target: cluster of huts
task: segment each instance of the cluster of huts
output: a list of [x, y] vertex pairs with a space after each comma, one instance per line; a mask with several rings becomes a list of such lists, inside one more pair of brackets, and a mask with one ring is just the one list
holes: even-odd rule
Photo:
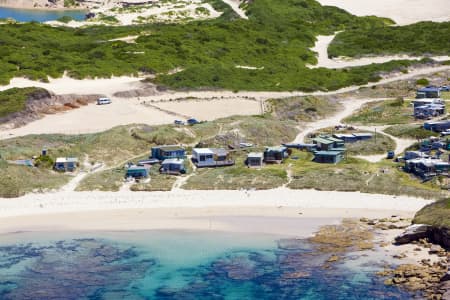
[[314, 161], [320, 163], [330, 163], [335, 164], [343, 160], [345, 155], [346, 148], [345, 147], [345, 143], [352, 143], [369, 139], [373, 137], [373, 133], [337, 133], [332, 135], [320, 135], [312, 139], [312, 143], [310, 144], [298, 143], [284, 144], [286, 147], [300, 149], [304, 149], [313, 153], [314, 155]]
[[441, 88], [433, 86], [429, 86], [417, 90], [416, 94], [416, 98], [412, 102], [414, 113], [414, 118], [424, 119], [428, 119], [442, 115], [445, 113], [445, 104], [441, 97]]
[[450, 163], [441, 159], [445, 152], [443, 152], [450, 148], [450, 143], [441, 139], [441, 138], [434, 137], [426, 139], [421, 142], [420, 147], [418, 151], [406, 151], [404, 156], [399, 159], [405, 161], [404, 170], [407, 172], [412, 173], [425, 180], [440, 175], [444, 175], [448, 176], [448, 172], [450, 168]]

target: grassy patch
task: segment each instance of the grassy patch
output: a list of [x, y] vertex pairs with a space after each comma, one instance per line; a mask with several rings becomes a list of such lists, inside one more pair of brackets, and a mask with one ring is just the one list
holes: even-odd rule
[[174, 184], [177, 179], [177, 176], [162, 174], [160, 174], [158, 170], [159, 166], [160, 165], [156, 165], [151, 167], [150, 174], [150, 182], [146, 183], [135, 183], [129, 188], [133, 191], [170, 191]]
[[328, 48], [328, 53], [330, 57], [346, 56], [355, 57], [372, 54], [382, 55], [402, 53], [414, 55], [420, 55], [426, 53], [438, 55], [447, 55], [450, 51], [450, 41], [443, 37], [450, 36], [450, 22], [435, 23], [433, 22], [421, 22], [405, 26], [379, 26], [370, 28], [366, 27], [356, 28], [339, 33]]
[[427, 224], [439, 227], [450, 227], [450, 198], [446, 198], [426, 206], [418, 212], [416, 214], [413, 220], [413, 223], [418, 224]]
[[97, 190], [102, 191], [118, 191], [123, 184], [125, 171], [123, 168], [115, 168], [112, 169], [101, 171], [87, 175], [79, 184], [76, 188], [76, 191], [93, 191]]
[[389, 125], [410, 123], [414, 121], [412, 108], [409, 101], [402, 101], [400, 98], [395, 100], [377, 101], [365, 104], [360, 110], [343, 120], [346, 123], [368, 125], [383, 125], [387, 124]]
[[209, 146], [217, 146], [226, 147], [230, 144], [235, 144], [238, 142], [244, 141], [262, 146], [271, 145], [278, 145], [282, 143], [291, 141], [295, 138], [297, 131], [295, 128], [296, 124], [291, 121], [281, 121], [267, 114], [262, 116], [235, 116], [216, 120], [212, 122], [207, 122], [190, 127], [199, 139], [198, 140]]
[[394, 125], [387, 128], [384, 131], [389, 134], [393, 136], [401, 138], [422, 139], [427, 138], [431, 136], [439, 136], [439, 133], [423, 129], [423, 125], [410, 124], [406, 124], [404, 125]]
[[328, 116], [336, 111], [340, 108], [340, 105], [336, 102], [323, 97], [308, 96], [306, 97], [294, 97], [278, 99], [272, 99], [267, 101], [270, 107], [270, 111], [275, 118], [282, 120], [305, 121], [311, 121]]
[[293, 162], [292, 172], [293, 181], [287, 186], [294, 189], [313, 189], [327, 191], [360, 191], [366, 193], [372, 193], [394, 195], [405, 195], [428, 198], [438, 198], [441, 194], [439, 187], [430, 183], [422, 184], [417, 180], [401, 170], [393, 162], [370, 163], [363, 160], [352, 158], [348, 158], [337, 165], [319, 164], [312, 162], [312, 154], [303, 152], [299, 152], [300, 159]]
[[103, 132], [91, 134], [73, 135], [49, 134], [51, 135], [32, 135], [0, 141], [0, 145], [2, 157], [9, 160], [28, 158], [39, 154], [42, 148], [47, 148], [49, 154], [52, 158], [68, 156], [74, 156], [82, 159], [87, 155], [90, 162], [103, 162], [108, 166], [114, 166], [131, 158], [138, 155], [142, 155], [146, 152], [150, 153], [150, 148], [157, 143], [165, 143], [176, 144], [192, 140], [169, 126], [161, 126], [131, 125], [129, 126], [120, 126]]
[[259, 190], [276, 188], [287, 182], [287, 175], [284, 165], [267, 165], [260, 169], [256, 169], [248, 168], [243, 164], [246, 157], [245, 153], [240, 153], [239, 155], [235, 155], [236, 163], [234, 166], [218, 168], [210, 168], [198, 169], [194, 175], [190, 177], [183, 187], [185, 189], [214, 190], [247, 189], [255, 189]]
[[14, 88], [3, 91], [0, 91], [0, 118], [5, 117], [13, 113], [22, 111], [26, 108], [26, 104], [27, 100], [31, 97], [35, 97], [39, 98], [40, 95], [48, 95], [47, 91], [40, 88], [31, 87], [27, 88]]
[[4, 161], [0, 160], [0, 197], [11, 198], [18, 197], [30, 192], [44, 192], [53, 189], [59, 188], [68, 182], [70, 178], [70, 176], [54, 172], [50, 170], [39, 168], [35, 168], [23, 166], [9, 165]]

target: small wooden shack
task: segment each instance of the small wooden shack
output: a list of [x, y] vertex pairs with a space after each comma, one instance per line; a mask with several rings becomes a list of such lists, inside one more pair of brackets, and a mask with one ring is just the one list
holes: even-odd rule
[[71, 172], [75, 171], [78, 166], [78, 159], [73, 157], [60, 157], [58, 158], [57, 158], [55, 163], [54, 166], [54, 170], [62, 172], [67, 172], [67, 171]]
[[186, 167], [185, 169], [184, 159], [167, 159], [163, 161], [159, 170], [162, 174], [178, 175], [187, 173], [186, 172]]
[[328, 151], [318, 151], [314, 153], [314, 161], [318, 163], [328, 163], [335, 164], [341, 161], [344, 157], [344, 152], [342, 151], [335, 150], [332, 150]]
[[281, 146], [277, 147], [267, 147], [264, 152], [263, 157], [265, 159], [263, 159], [265, 163], [281, 163], [285, 160], [284, 159], [288, 157], [288, 148], [284, 146]]
[[184, 148], [180, 146], [174, 145], [166, 145], [162, 146], [157, 146], [152, 148], [151, 151], [151, 158], [157, 159], [161, 161], [168, 159], [182, 159], [186, 157], [186, 152]]
[[130, 177], [133, 178], [137, 179], [146, 178], [149, 176], [149, 168], [144, 166], [131, 165], [128, 169], [127, 169], [125, 177], [128, 178]]
[[229, 151], [223, 148], [194, 148], [192, 152], [192, 161], [198, 168], [205, 167], [212, 167], [229, 166], [234, 165], [235, 161], [232, 159]]
[[263, 164], [264, 154], [260, 152], [252, 152], [247, 155], [246, 164], [249, 167], [258, 168], [262, 167]]

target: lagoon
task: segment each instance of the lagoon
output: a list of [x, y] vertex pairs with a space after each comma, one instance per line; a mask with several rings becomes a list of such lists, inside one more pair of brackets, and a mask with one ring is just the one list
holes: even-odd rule
[[29, 9], [22, 9], [12, 8], [0, 7], [0, 19], [4, 19], [11, 18], [17, 21], [22, 22], [29, 22], [33, 21], [40, 22], [54, 21], [64, 16], [68, 16], [73, 18], [75, 20], [84, 20], [85, 18], [86, 11], [80, 10], [51, 10]]

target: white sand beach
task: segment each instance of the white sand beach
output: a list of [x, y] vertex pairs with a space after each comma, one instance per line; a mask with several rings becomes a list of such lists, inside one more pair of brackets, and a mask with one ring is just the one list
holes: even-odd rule
[[273, 190], [257, 191], [197, 191], [179, 190], [167, 192], [58, 192], [39, 194], [31, 194], [15, 199], [0, 199], [0, 232], [47, 230], [117, 230], [172, 229], [224, 230], [265, 233], [299, 233], [303, 230], [294, 226], [296, 219], [319, 219], [312, 222], [314, 228], [323, 225], [337, 222], [343, 218], [351, 217], [356, 218], [361, 217], [376, 218], [388, 217], [394, 214], [410, 218], [418, 209], [431, 202], [427, 200], [403, 196], [364, 194], [357, 192], [329, 192], [310, 190], [294, 190], [281, 188]]
[[369, 0], [319, 0], [317, 1], [323, 5], [336, 6], [356, 15], [361, 16], [375, 15], [375, 16], [391, 18], [399, 25], [405, 25], [423, 21], [427, 21], [442, 22], [450, 20], [450, 6], [448, 0], [381, 0], [377, 1]]

